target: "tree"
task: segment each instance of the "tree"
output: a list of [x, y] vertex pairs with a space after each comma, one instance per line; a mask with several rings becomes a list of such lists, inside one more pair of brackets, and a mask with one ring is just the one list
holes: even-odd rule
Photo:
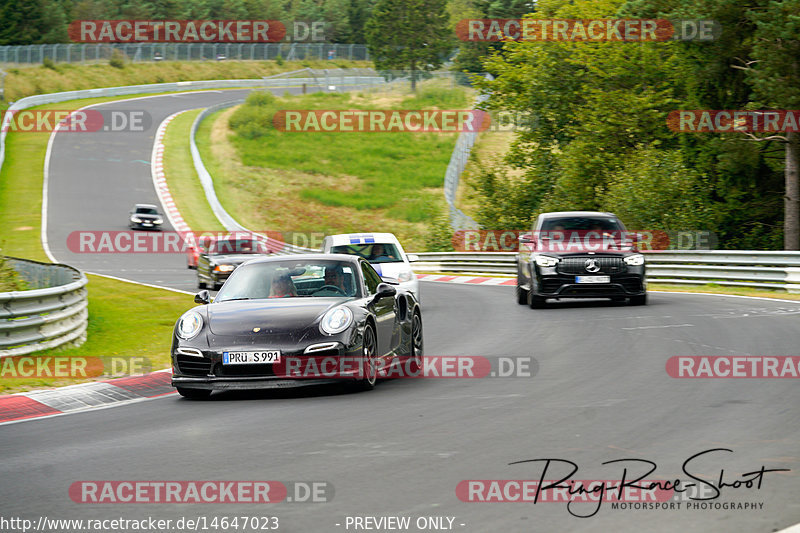
[[448, 19], [445, 0], [379, 0], [374, 7], [372, 15], [365, 26], [365, 34], [375, 66], [381, 70], [408, 70], [411, 74], [412, 91], [416, 89], [417, 71], [431, 71], [440, 67], [446, 55], [454, 45], [447, 27]]
[[67, 36], [66, 21], [61, 3], [54, 0], [6, 0], [0, 7], [0, 45], [16, 45], [43, 44], [64, 42]]
[[[744, 68], [753, 87], [755, 107], [767, 106], [778, 109], [793, 110], [800, 109], [800, 36], [800, 0], [785, 0], [781, 1], [769, 1], [765, 9], [749, 12], [750, 18], [756, 25], [752, 56]], [[783, 141], [785, 148], [784, 240], [784, 249], [789, 250], [800, 250], [800, 168], [800, 142], [797, 132], [789, 131], [783, 136], [767, 135], [765, 139]]]

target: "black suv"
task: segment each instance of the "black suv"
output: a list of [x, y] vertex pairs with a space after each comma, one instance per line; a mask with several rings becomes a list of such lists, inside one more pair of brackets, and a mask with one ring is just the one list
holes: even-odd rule
[[636, 249], [637, 234], [629, 233], [614, 214], [588, 211], [542, 213], [537, 217], [532, 232], [523, 234], [519, 237], [520, 249], [517, 259], [517, 278], [516, 297], [519, 304], [527, 304], [532, 308], [542, 308], [548, 298], [610, 298], [616, 301], [629, 300], [632, 305], [646, 305], [646, 290], [644, 256]]

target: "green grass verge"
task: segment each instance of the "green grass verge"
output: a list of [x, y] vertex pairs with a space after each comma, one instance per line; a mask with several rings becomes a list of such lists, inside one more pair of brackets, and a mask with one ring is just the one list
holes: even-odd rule
[[[79, 347], [61, 348], [39, 352], [34, 356], [45, 357], [54, 355], [77, 356], [147, 357], [153, 369], [168, 368], [172, 326], [181, 313], [194, 305], [190, 296], [170, 291], [152, 288], [96, 276], [89, 276], [89, 328], [87, 341]], [[49, 133], [32, 133], [10, 132], [6, 140], [6, 159], [0, 172], [0, 247], [5, 255], [48, 262], [40, 242], [43, 169]], [[0, 392], [5, 393], [79, 383], [86, 379], [5, 379], [0, 379]], [[92, 104], [124, 99], [111, 97], [79, 100], [37, 107], [36, 109], [50, 109], [69, 110]]]
[[[324, 205], [346, 207], [362, 210], [392, 208], [390, 215], [412, 222], [424, 221], [432, 215], [426, 208], [427, 197], [419, 192], [431, 188], [440, 188], [443, 184], [444, 175], [457, 135], [453, 134], [318, 132], [281, 132], [269, 125], [262, 127], [265, 118], [270, 119], [277, 109], [376, 109], [380, 106], [359, 100], [358, 96], [349, 93], [337, 94], [317, 93], [300, 97], [288, 97], [266, 106], [252, 97], [232, 116], [230, 124], [236, 133], [233, 142], [244, 165], [266, 168], [301, 171], [312, 175], [355, 176], [359, 180], [346, 190], [308, 183], [301, 193], [303, 199], [316, 201]], [[418, 95], [406, 98], [390, 107], [397, 109], [464, 108], [467, 102], [465, 90], [422, 89]]]
[[164, 138], [164, 170], [170, 192], [180, 213], [184, 220], [193, 231], [224, 231], [224, 227], [218, 221], [206, 199], [204, 191], [195, 171], [191, 156], [190, 145], [190, 135], [192, 123], [202, 110], [197, 109], [184, 112], [174, 118], [167, 127]]
[[[280, 132], [271, 127], [272, 114], [277, 109], [463, 109], [472, 100], [468, 90], [437, 87], [435, 80], [430, 87], [422, 87], [416, 96], [398, 92], [319, 94], [274, 99], [264, 95], [251, 97], [250, 105], [221, 111], [206, 119], [198, 129], [197, 144], [207, 168], [212, 175], [220, 202], [245, 226], [259, 230], [323, 234], [372, 231], [387, 231], [397, 234], [408, 251], [426, 249], [430, 222], [445, 209], [442, 188], [444, 175], [457, 134], [419, 133], [362, 133], [334, 132], [314, 133]], [[295, 244], [314, 246], [301, 238]]]

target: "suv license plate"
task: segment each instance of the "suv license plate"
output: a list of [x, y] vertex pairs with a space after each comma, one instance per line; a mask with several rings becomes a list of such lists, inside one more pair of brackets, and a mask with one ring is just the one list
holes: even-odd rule
[[576, 283], [610, 283], [610, 276], [576, 276]]
[[223, 364], [227, 365], [240, 364], [271, 364], [280, 362], [280, 356], [281, 354], [279, 350], [269, 350], [271, 351], [235, 352], [223, 352]]

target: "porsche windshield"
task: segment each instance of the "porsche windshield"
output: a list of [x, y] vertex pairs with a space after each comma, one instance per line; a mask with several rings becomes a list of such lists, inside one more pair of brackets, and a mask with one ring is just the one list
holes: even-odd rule
[[258, 262], [244, 265], [234, 271], [230, 278], [218, 294], [214, 301], [219, 302], [234, 300], [277, 298], [319, 297], [350, 297], [360, 295], [360, 288], [353, 263], [334, 261], [305, 261], [294, 259], [282, 261]]

